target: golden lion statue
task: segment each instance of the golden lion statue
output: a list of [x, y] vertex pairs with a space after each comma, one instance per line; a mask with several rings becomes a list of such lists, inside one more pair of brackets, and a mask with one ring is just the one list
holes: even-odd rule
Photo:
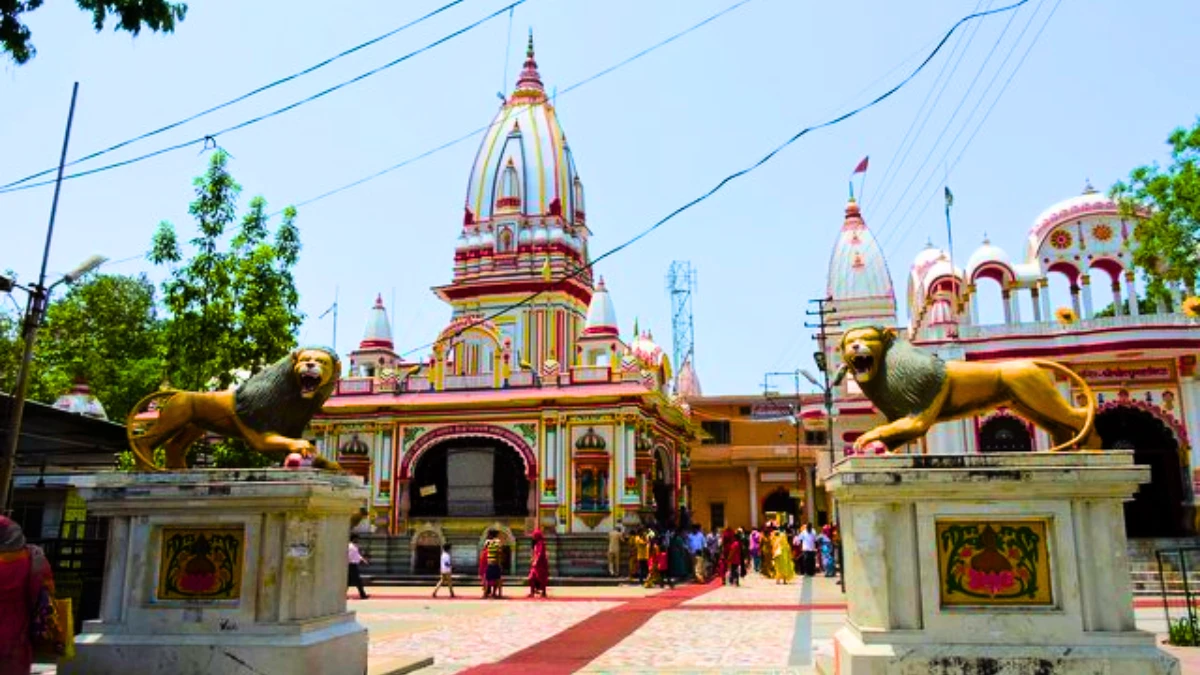
[[[186, 451], [207, 432], [245, 440], [252, 449], [261, 452], [294, 452], [308, 457], [315, 451], [311, 443], [300, 438], [306, 426], [333, 393], [340, 375], [340, 362], [335, 352], [323, 347], [306, 347], [294, 351], [251, 377], [235, 390], [196, 392], [168, 390], [153, 393], [141, 400], [127, 418], [128, 438], [139, 470], [158, 470], [153, 461], [154, 450], [162, 445], [166, 456], [166, 467], [170, 469], [186, 468]], [[157, 403], [157, 417], [143, 417], [153, 405]]]
[[[1043, 360], [1015, 360], [999, 362], [944, 361], [898, 337], [896, 330], [871, 326], [851, 328], [842, 336], [841, 347], [844, 369], [852, 374], [864, 394], [887, 419], [887, 423], [866, 432], [855, 441], [854, 447], [857, 452], [878, 441], [890, 451], [925, 435], [935, 423], [967, 417], [1005, 405], [1047, 431], [1056, 445], [1049, 450], [1055, 452], [1074, 447], [1100, 449], [1100, 440], [1094, 429], [1095, 403], [1090, 388], [1081, 377], [1061, 364]], [[1056, 371], [1075, 381], [1083, 392], [1087, 405], [1082, 408], [1073, 407], [1058, 391], [1045, 369]]]

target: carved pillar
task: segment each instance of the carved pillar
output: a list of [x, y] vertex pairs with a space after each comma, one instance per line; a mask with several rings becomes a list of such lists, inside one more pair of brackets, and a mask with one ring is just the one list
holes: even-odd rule
[[1010, 284], [1010, 293], [1011, 315], [1013, 323], [1021, 323], [1022, 321], [1020, 310], [1019, 295], [1020, 288], [1016, 285], [1016, 281]]
[[1036, 283], [1030, 287], [1031, 302], [1033, 311], [1033, 320], [1036, 322], [1041, 322], [1049, 317], [1044, 317], [1040, 301], [1040, 292]]
[[1111, 286], [1113, 307], [1114, 309], [1114, 316], [1120, 316], [1125, 315], [1129, 312], [1122, 307], [1122, 301], [1120, 284], [1118, 280], [1114, 279]]
[[1071, 305], [1074, 312], [1077, 317], [1082, 317], [1082, 311], [1080, 295], [1080, 288], [1078, 284], [1073, 281], [1070, 286]]
[[1040, 290], [1043, 321], [1048, 321], [1052, 320], [1053, 316], [1050, 303], [1050, 296], [1047, 279], [1044, 277], [1037, 280], [1037, 286]]
[[1084, 319], [1091, 319], [1093, 316], [1093, 307], [1090, 284], [1090, 275], [1084, 274], [1080, 277], [1082, 296], [1082, 306], [1083, 312], [1080, 316]]
[[747, 466], [749, 486], [749, 501], [750, 527], [758, 527], [758, 497], [757, 493], [758, 475], [758, 468], [755, 464]]
[[1140, 309], [1137, 296], [1134, 271], [1130, 270], [1125, 272], [1126, 295], [1129, 307], [1129, 315], [1135, 317], [1140, 316]]
[[1011, 292], [1008, 288], [1007, 289], [1002, 290], [1002, 303], [1004, 315], [1004, 320], [1005, 324], [1013, 324], [1012, 315], [1012, 305], [1013, 307]]

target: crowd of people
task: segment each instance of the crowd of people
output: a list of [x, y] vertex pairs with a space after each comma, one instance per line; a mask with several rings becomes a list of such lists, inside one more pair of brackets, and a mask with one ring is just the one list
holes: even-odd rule
[[811, 523], [798, 527], [769, 522], [761, 528], [726, 528], [705, 533], [698, 524], [687, 528], [658, 532], [651, 526], [637, 527], [625, 532], [617, 530], [610, 534], [608, 556], [610, 576], [620, 576], [619, 561], [622, 541], [628, 543], [628, 577], [647, 587], [673, 586], [676, 581], [691, 579], [703, 584], [717, 577], [725, 584], [737, 585], [752, 571], [783, 584], [790, 583], [797, 575], [814, 576], [820, 573], [829, 578], [838, 575], [837, 550], [839, 532], [835, 526], [826, 524], [818, 530]]

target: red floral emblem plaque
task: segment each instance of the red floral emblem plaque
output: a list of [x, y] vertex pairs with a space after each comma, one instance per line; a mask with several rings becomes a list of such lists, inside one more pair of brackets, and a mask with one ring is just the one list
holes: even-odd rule
[[1047, 543], [1048, 526], [1044, 520], [965, 520], [961, 521], [939, 521], [936, 525], [942, 606], [967, 605], [1053, 605]]
[[161, 600], [239, 600], [243, 565], [244, 533], [243, 526], [230, 527], [166, 527], [162, 529], [159, 578], [157, 598]]

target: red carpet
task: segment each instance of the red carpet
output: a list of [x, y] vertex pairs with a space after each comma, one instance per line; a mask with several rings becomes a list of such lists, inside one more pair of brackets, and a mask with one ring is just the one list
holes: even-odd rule
[[564, 675], [575, 672], [629, 636], [659, 612], [675, 608], [687, 601], [719, 587], [719, 579], [706, 585], [693, 584], [661, 592], [653, 596], [631, 600], [611, 609], [605, 610], [571, 627], [523, 650], [519, 651], [496, 663], [473, 667], [463, 672], [472, 675], [519, 672], [523, 675]]

